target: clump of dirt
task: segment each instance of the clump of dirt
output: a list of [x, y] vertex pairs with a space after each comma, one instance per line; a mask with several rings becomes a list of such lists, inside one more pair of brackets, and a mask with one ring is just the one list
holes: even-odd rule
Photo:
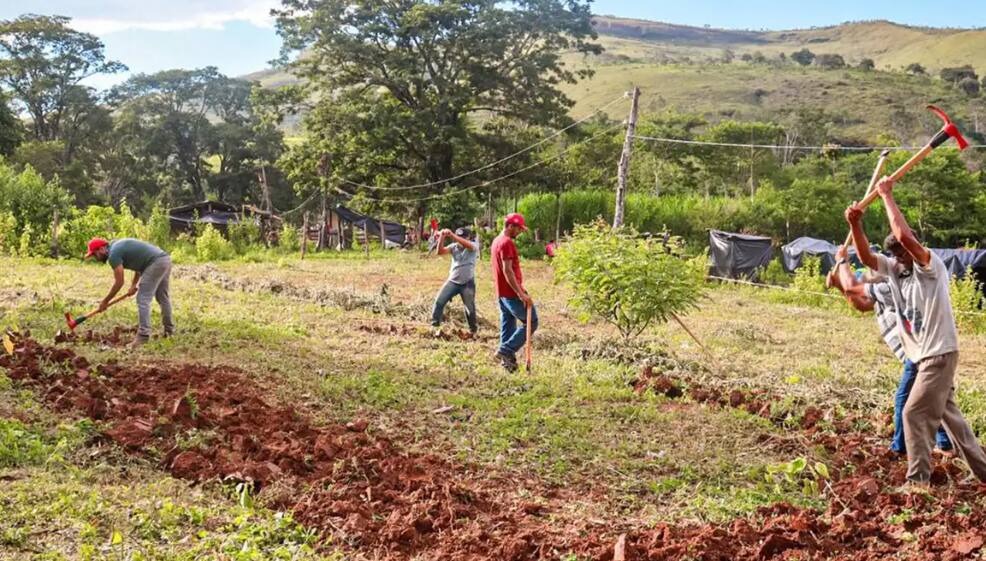
[[566, 354], [580, 360], [605, 360], [634, 367], [656, 369], [663, 372], [698, 373], [708, 372], [704, 365], [695, 361], [681, 360], [673, 356], [665, 350], [647, 342], [636, 341], [626, 342], [621, 340], [607, 339], [600, 339], [588, 343], [582, 342], [573, 343], [565, 346]]
[[[15, 336], [15, 353], [0, 356], [0, 364], [11, 378], [33, 386], [55, 410], [80, 412], [105, 423], [104, 436], [133, 453], [154, 457], [175, 476], [200, 481], [219, 477], [254, 482], [257, 487], [276, 489], [274, 506], [292, 510], [301, 523], [332, 535], [361, 555], [386, 561], [424, 559], [520, 561], [558, 559], [570, 554], [582, 560], [613, 561], [616, 536], [624, 534], [626, 561], [705, 559], [709, 560], [828, 559], [867, 561], [887, 558], [956, 560], [980, 556], [986, 536], [986, 486], [960, 482], [964, 472], [953, 462], [938, 462], [929, 493], [896, 493], [892, 487], [903, 482], [907, 467], [873, 438], [859, 433], [817, 430], [819, 412], [805, 413], [809, 428], [800, 431], [825, 457], [832, 474], [819, 485], [831, 500], [827, 511], [815, 511], [781, 503], [759, 509], [756, 515], [727, 524], [659, 525], [642, 528], [617, 520], [557, 522], [563, 499], [542, 504], [517, 497], [515, 481], [481, 477], [469, 468], [432, 455], [408, 453], [384, 435], [376, 434], [368, 420], [358, 419], [344, 425], [315, 426], [302, 412], [264, 400], [262, 391], [236, 370], [193, 365], [129, 367], [115, 363], [93, 366], [69, 349], [44, 346], [25, 336]], [[715, 390], [690, 386], [652, 368], [641, 375], [642, 388], [701, 397], [706, 403], [755, 409], [770, 398], [754, 392]], [[193, 445], [189, 434], [210, 434]]]
[[54, 343], [69, 343], [76, 344], [80, 343], [104, 345], [114, 347], [124, 346], [132, 341], [137, 331], [137, 327], [127, 327], [115, 326], [110, 332], [97, 332], [91, 329], [76, 331], [59, 331], [55, 334]]

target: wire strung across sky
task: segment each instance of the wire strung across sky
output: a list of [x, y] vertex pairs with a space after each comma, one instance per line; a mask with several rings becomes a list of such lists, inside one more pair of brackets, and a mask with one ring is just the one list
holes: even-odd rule
[[[808, 150], [830, 151], [828, 150], [855, 151], [900, 150], [914, 151], [923, 148], [923, 146], [843, 146], [834, 144], [823, 146], [778, 145], [760, 144], [746, 144], [692, 140], [656, 137], [641, 135], [633, 135], [633, 138], [648, 141], [662, 143], [722, 147], [777, 149]], [[975, 149], [986, 148], [986, 145], [970, 145], [966, 148]]]
[[[465, 192], [485, 187], [548, 163], [559, 158], [581, 145], [586, 144], [611, 133], [615, 130], [623, 127], [624, 123], [617, 123], [590, 137], [571, 145], [558, 153], [502, 176], [473, 185], [454, 190], [442, 192], [415, 198], [396, 199], [392, 198], [382, 199], [360, 194], [362, 198], [370, 201], [403, 204], [419, 202], [440, 198]], [[338, 192], [349, 197], [357, 196], [338, 187], [334, 187]]]
[[413, 190], [445, 184], [464, 178], [489, 169], [529, 152], [575, 127], [586, 122], [602, 112], [609, 107], [627, 98], [623, 94], [593, 111], [584, 117], [580, 119], [527, 147], [514, 153], [476, 169], [442, 180], [412, 185], [396, 186], [390, 186], [370, 185], [343, 178], [342, 182], [351, 186], [382, 191], [392, 191]]

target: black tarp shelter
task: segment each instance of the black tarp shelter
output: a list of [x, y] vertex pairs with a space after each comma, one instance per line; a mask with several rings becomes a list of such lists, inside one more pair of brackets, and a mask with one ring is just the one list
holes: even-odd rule
[[[380, 234], [381, 220], [366, 216], [356, 212], [342, 205], [337, 205], [334, 212], [338, 218], [340, 223], [346, 225], [351, 225], [354, 230], [358, 232], [363, 232], [364, 228], [372, 240], [373, 238], [380, 239]], [[406, 233], [406, 229], [404, 225], [398, 223], [386, 221], [382, 221], [386, 240], [399, 246], [403, 244]]]
[[729, 278], [742, 278], [756, 280], [759, 270], [766, 268], [772, 258], [772, 238], [725, 232], [716, 230], [710, 230], [710, 271], [713, 276]]
[[941, 249], [933, 248], [932, 251], [942, 259], [952, 275], [962, 279], [965, 275], [967, 270], [971, 269], [979, 281], [986, 281], [986, 250], [982, 249]]
[[252, 221], [263, 228], [270, 222], [281, 223], [279, 218], [250, 205], [244, 205], [239, 208], [223, 202], [215, 201], [204, 201], [170, 209], [168, 215], [172, 231], [178, 233], [192, 230], [193, 224], [211, 224], [219, 230], [225, 232], [229, 224], [238, 224], [243, 220]]
[[822, 272], [826, 273], [834, 266], [836, 253], [838, 246], [827, 241], [808, 237], [799, 237], [781, 248], [782, 265], [789, 274], [801, 267], [806, 256], [818, 257], [821, 261]]

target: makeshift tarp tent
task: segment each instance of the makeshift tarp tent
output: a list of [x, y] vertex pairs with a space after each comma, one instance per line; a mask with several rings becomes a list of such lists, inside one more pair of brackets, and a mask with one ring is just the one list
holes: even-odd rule
[[807, 237], [799, 237], [781, 248], [783, 266], [786, 271], [791, 273], [800, 268], [806, 255], [820, 258], [822, 272], [826, 273], [834, 266], [835, 260], [834, 256], [838, 248], [835, 244], [823, 240]]
[[[370, 238], [379, 240], [380, 236], [380, 227], [381, 221], [358, 213], [341, 205], [337, 205], [334, 211], [342, 222], [351, 224], [356, 231], [361, 232], [365, 229]], [[386, 240], [399, 246], [403, 244], [406, 233], [406, 228], [401, 224], [387, 221], [383, 221]]]
[[957, 249], [933, 249], [931, 250], [942, 259], [952, 275], [962, 279], [965, 275], [967, 270], [971, 268], [979, 281], [986, 281], [986, 250], [978, 249], [973, 250]]
[[711, 275], [720, 277], [756, 279], [760, 269], [766, 268], [772, 258], [772, 242], [770, 238], [710, 230], [710, 245]]
[[193, 224], [210, 224], [223, 232], [231, 224], [238, 224], [245, 218], [263, 228], [270, 221], [280, 222], [280, 218], [273, 216], [250, 205], [244, 205], [240, 208], [226, 203], [215, 201], [205, 201], [171, 209], [168, 212], [170, 225], [173, 232], [191, 231]]

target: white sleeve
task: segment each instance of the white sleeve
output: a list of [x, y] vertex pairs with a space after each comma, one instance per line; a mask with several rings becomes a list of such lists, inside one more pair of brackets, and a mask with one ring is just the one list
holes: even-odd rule
[[875, 256], [878, 262], [877, 272], [886, 277], [890, 277], [894, 274], [896, 266], [896, 261], [876, 252]]
[[928, 249], [930, 256], [929, 262], [924, 266], [915, 263], [914, 269], [917, 276], [925, 277], [931, 279], [936, 279], [940, 276], [947, 278], [949, 274], [948, 271], [941, 258], [936, 254], [932, 250]]

